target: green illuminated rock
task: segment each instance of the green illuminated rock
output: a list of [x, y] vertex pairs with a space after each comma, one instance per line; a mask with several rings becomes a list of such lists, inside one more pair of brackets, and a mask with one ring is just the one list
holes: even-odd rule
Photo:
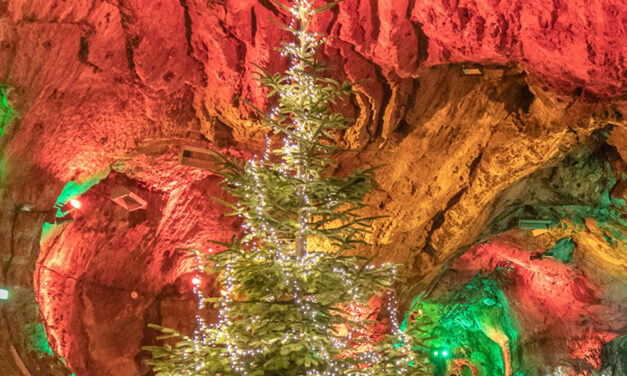
[[566, 237], [561, 239], [556, 242], [555, 246], [548, 250], [545, 254], [545, 256], [551, 256], [563, 262], [572, 262], [572, 254], [575, 248], [575, 245], [570, 238]]
[[10, 124], [12, 120], [16, 117], [16, 113], [11, 106], [8, 99], [8, 94], [6, 88], [0, 84], [0, 139], [2, 138], [6, 130]]
[[[468, 283], [459, 287], [446, 295], [433, 298], [413, 304], [403, 324], [407, 327], [412, 335], [422, 338], [429, 347], [433, 350], [431, 360], [434, 365], [435, 376], [447, 375], [453, 359], [466, 359], [479, 369], [480, 375], [503, 375], [506, 369], [516, 373], [519, 367], [518, 344], [518, 322], [498, 282], [490, 278], [477, 276]], [[448, 358], [441, 356], [444, 349], [450, 353]], [[413, 331], [413, 321], [419, 323]], [[459, 370], [467, 373], [471, 370], [467, 368]], [[416, 316], [417, 311], [422, 312], [421, 316]]]

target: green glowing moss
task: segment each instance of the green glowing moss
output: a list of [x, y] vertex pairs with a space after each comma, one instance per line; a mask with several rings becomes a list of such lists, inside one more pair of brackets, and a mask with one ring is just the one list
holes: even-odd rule
[[400, 328], [406, 330], [413, 336], [420, 337], [431, 350], [434, 376], [446, 375], [452, 359], [466, 359], [476, 367], [481, 375], [503, 375], [506, 368], [514, 374], [518, 371], [520, 361], [518, 347], [518, 323], [499, 284], [490, 278], [479, 276], [447, 295], [422, 301], [414, 300]]
[[6, 88], [0, 84], [0, 139], [2, 138], [6, 130], [9, 126], [12, 120], [17, 116], [16, 113], [11, 106], [9, 102]]

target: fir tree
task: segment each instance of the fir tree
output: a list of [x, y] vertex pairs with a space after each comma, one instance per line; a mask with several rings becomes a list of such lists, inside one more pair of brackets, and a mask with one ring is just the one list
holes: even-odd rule
[[161, 338], [175, 337], [179, 342], [176, 346], [148, 347], [154, 357], [149, 362], [157, 375], [257, 375], [261, 376], [344, 375], [422, 375], [422, 361], [414, 350], [419, 346], [397, 329], [396, 317], [392, 317], [393, 333], [372, 347], [360, 335], [367, 323], [356, 322], [346, 310], [353, 304], [365, 304], [373, 294], [383, 294], [393, 289], [396, 265], [373, 266], [364, 258], [344, 255], [345, 251], [362, 242], [370, 227], [373, 218], [360, 216], [364, 196], [374, 185], [372, 169], [358, 169], [343, 177], [332, 175], [334, 164], [332, 156], [340, 150], [333, 140], [333, 132], [346, 128], [347, 119], [329, 110], [331, 106], [351, 94], [351, 84], [338, 82], [325, 76], [326, 67], [317, 59], [317, 51], [325, 42], [324, 36], [308, 31], [313, 15], [330, 8], [334, 3], [315, 9], [311, 0], [296, 0], [291, 8], [275, 3], [292, 14], [293, 20], [289, 26], [281, 26], [293, 34], [294, 41], [283, 45], [280, 53], [291, 61], [285, 75], [271, 73], [260, 67], [260, 81], [276, 104], [267, 115], [255, 107], [264, 121], [282, 140], [280, 147], [272, 149], [270, 141], [265, 156], [245, 161], [216, 153], [225, 189], [237, 200], [235, 204], [225, 203], [244, 221], [244, 234], [225, 245], [226, 250], [206, 257], [205, 272], [217, 274], [222, 290], [222, 298], [202, 299], [200, 304], [213, 303], [220, 309], [219, 323], [207, 325], [202, 321], [193, 338], [184, 336], [171, 329], [160, 328], [164, 334]]

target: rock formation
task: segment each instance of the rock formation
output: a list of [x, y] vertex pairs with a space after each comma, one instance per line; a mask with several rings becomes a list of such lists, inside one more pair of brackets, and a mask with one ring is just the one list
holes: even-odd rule
[[[346, 0], [332, 11], [320, 16], [314, 28], [332, 36], [323, 56], [333, 66], [332, 77], [357, 81], [356, 94], [339, 108], [356, 121], [337, 141], [354, 151], [343, 156], [338, 167], [382, 165], [376, 176], [380, 186], [368, 199], [372, 214], [383, 215], [362, 254], [407, 265], [410, 280], [404, 288], [405, 307], [423, 290], [441, 297], [478, 273], [491, 273], [502, 260], [518, 265], [503, 289], [522, 326], [521, 357], [525, 369], [553, 373], [558, 367], [579, 374], [611, 364], [611, 349], [625, 348], [618, 342], [602, 350], [604, 344], [625, 333], [626, 247], [606, 239], [627, 235], [625, 226], [613, 222], [607, 226], [590, 211], [578, 231], [532, 235], [514, 226], [521, 209], [577, 205], [595, 208], [603, 188], [614, 198], [626, 199], [627, 147], [627, 4], [619, 0], [588, 2], [578, 0]], [[287, 36], [269, 20], [286, 18], [278, 8], [266, 0], [104, 0], [0, 0], [0, 82], [18, 116], [8, 124], [0, 142], [0, 284], [11, 289], [11, 301], [0, 303], [0, 365], [6, 375], [69, 375], [60, 356], [76, 375], [147, 375], [142, 347], [156, 337], [145, 325], [154, 322], [189, 330], [195, 307], [190, 285], [192, 267], [181, 248], [208, 249], [208, 239], [227, 239], [238, 226], [210, 196], [220, 196], [219, 178], [204, 170], [179, 165], [178, 153], [183, 144], [211, 148], [251, 156], [262, 147], [264, 135], [253, 112], [240, 98], [263, 108], [266, 97], [254, 80], [254, 63], [275, 72], [286, 65], [273, 48]], [[51, 226], [44, 223], [53, 205], [79, 195], [83, 206], [70, 222]], [[146, 209], [130, 212], [112, 202], [109, 195], [114, 185], [128, 186], [149, 203]], [[565, 236], [575, 244], [571, 263], [563, 263], [543, 254]], [[565, 167], [591, 160], [591, 153], [603, 172], [580, 180]], [[525, 291], [542, 272], [565, 284], [546, 286], [536, 294]], [[566, 307], [574, 296], [574, 306], [563, 311], [542, 306], [549, 300]], [[563, 325], [560, 335], [547, 322], [548, 317]], [[494, 241], [482, 248], [473, 244]], [[207, 284], [208, 293], [218, 288]]]

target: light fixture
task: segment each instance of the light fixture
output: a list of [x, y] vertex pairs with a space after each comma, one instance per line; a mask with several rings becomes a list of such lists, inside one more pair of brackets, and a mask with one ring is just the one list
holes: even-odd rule
[[72, 207], [76, 209], [80, 209], [82, 205], [80, 201], [76, 199], [71, 199], [69, 202]]
[[111, 192], [111, 199], [117, 204], [121, 206], [130, 212], [137, 210], [146, 208], [147, 202], [139, 196], [126, 187], [121, 185], [118, 185], [113, 188]]
[[192, 279], [192, 283], [197, 286], [200, 285], [201, 281], [199, 277], [195, 277]]
[[551, 220], [541, 219], [519, 219], [518, 226], [522, 229], [527, 229], [532, 230], [537, 229], [548, 230], [552, 222]]
[[73, 212], [81, 208], [82, 206], [81, 202], [77, 199], [71, 199], [64, 203], [60, 202], [55, 203], [51, 209], [47, 211], [44, 220], [44, 222], [54, 225], [62, 224], [68, 222], [72, 222], [74, 219], [72, 212]]
[[448, 356], [448, 351], [444, 350], [443, 352], [442, 350], [442, 356], [444, 357]]
[[482, 71], [480, 68], [474, 67], [466, 67], [468, 68], [463, 68], [462, 70], [464, 74], [469, 76], [476, 75], [482, 75]]
[[193, 167], [202, 168], [214, 172], [216, 168], [216, 163], [214, 154], [211, 150], [190, 146], [185, 144], [181, 149], [179, 156], [179, 162], [181, 165]]
[[60, 212], [64, 215], [73, 211], [76, 210], [80, 209], [82, 206], [81, 202], [77, 199], [73, 198], [63, 203], [56, 203], [53, 208], [58, 208]]
[[0, 299], [1, 301], [5, 301], [9, 299], [9, 291], [7, 289], [1, 288], [0, 289]]

